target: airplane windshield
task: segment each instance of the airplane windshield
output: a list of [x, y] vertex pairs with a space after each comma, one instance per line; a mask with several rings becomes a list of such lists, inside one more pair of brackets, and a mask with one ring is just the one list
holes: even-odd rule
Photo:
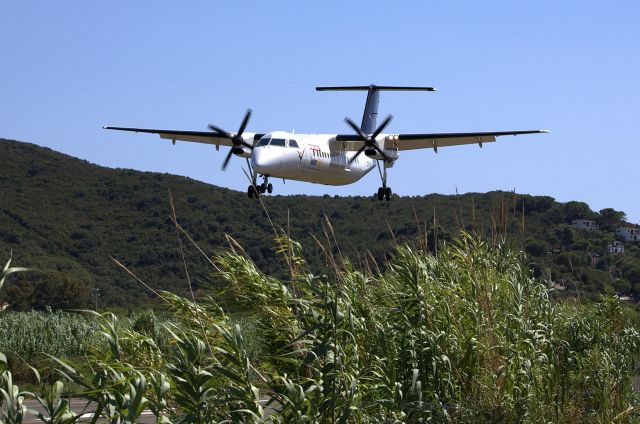
[[269, 144], [270, 138], [271, 137], [265, 136], [267, 137], [262, 137], [256, 145], [255, 147], [265, 146]]
[[278, 146], [285, 147], [285, 140], [283, 139], [279, 139], [273, 138], [271, 141], [271, 146]]
[[292, 148], [299, 148], [298, 144], [295, 140], [291, 139], [289, 141], [289, 147]]

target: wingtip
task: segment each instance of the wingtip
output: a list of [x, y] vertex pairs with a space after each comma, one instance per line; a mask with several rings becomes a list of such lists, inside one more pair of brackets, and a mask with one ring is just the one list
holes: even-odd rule
[[550, 130], [546, 129], [542, 130], [540, 130], [540, 133], [550, 133]]

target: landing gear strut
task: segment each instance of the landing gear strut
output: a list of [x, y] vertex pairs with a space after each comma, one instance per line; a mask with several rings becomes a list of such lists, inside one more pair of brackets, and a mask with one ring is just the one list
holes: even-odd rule
[[387, 172], [386, 163], [383, 163], [382, 170], [380, 166], [380, 161], [377, 161], [378, 170], [382, 181], [382, 186], [378, 188], [376, 196], [379, 201], [385, 200], [390, 201], [392, 194], [391, 188], [387, 186]]

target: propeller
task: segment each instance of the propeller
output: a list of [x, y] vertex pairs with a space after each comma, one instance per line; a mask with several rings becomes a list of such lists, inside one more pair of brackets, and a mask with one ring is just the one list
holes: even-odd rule
[[244, 141], [242, 135], [252, 114], [252, 110], [248, 109], [241, 124], [237, 133], [233, 135], [218, 127], [211, 124], [207, 125], [209, 129], [221, 137], [230, 139], [232, 143], [232, 147], [226, 157], [221, 168], [225, 170], [231, 158], [232, 154], [241, 154], [243, 151], [242, 146], [247, 147], [253, 151], [253, 146], [250, 144]]
[[388, 115], [382, 123], [372, 134], [368, 136], [349, 118], [345, 118], [345, 122], [359, 135], [364, 144], [357, 152], [349, 161], [349, 165], [365, 150], [371, 151], [372, 150], [377, 151], [386, 161], [392, 161], [378, 146], [375, 139], [385, 128], [389, 124], [392, 119], [392, 115]]

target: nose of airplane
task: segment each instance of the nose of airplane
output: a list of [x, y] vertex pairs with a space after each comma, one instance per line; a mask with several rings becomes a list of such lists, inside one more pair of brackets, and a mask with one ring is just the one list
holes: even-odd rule
[[270, 149], [261, 146], [254, 149], [252, 153], [251, 159], [252, 165], [255, 171], [261, 173], [269, 168], [272, 168], [277, 165], [277, 157], [275, 157], [273, 153], [269, 151]]

